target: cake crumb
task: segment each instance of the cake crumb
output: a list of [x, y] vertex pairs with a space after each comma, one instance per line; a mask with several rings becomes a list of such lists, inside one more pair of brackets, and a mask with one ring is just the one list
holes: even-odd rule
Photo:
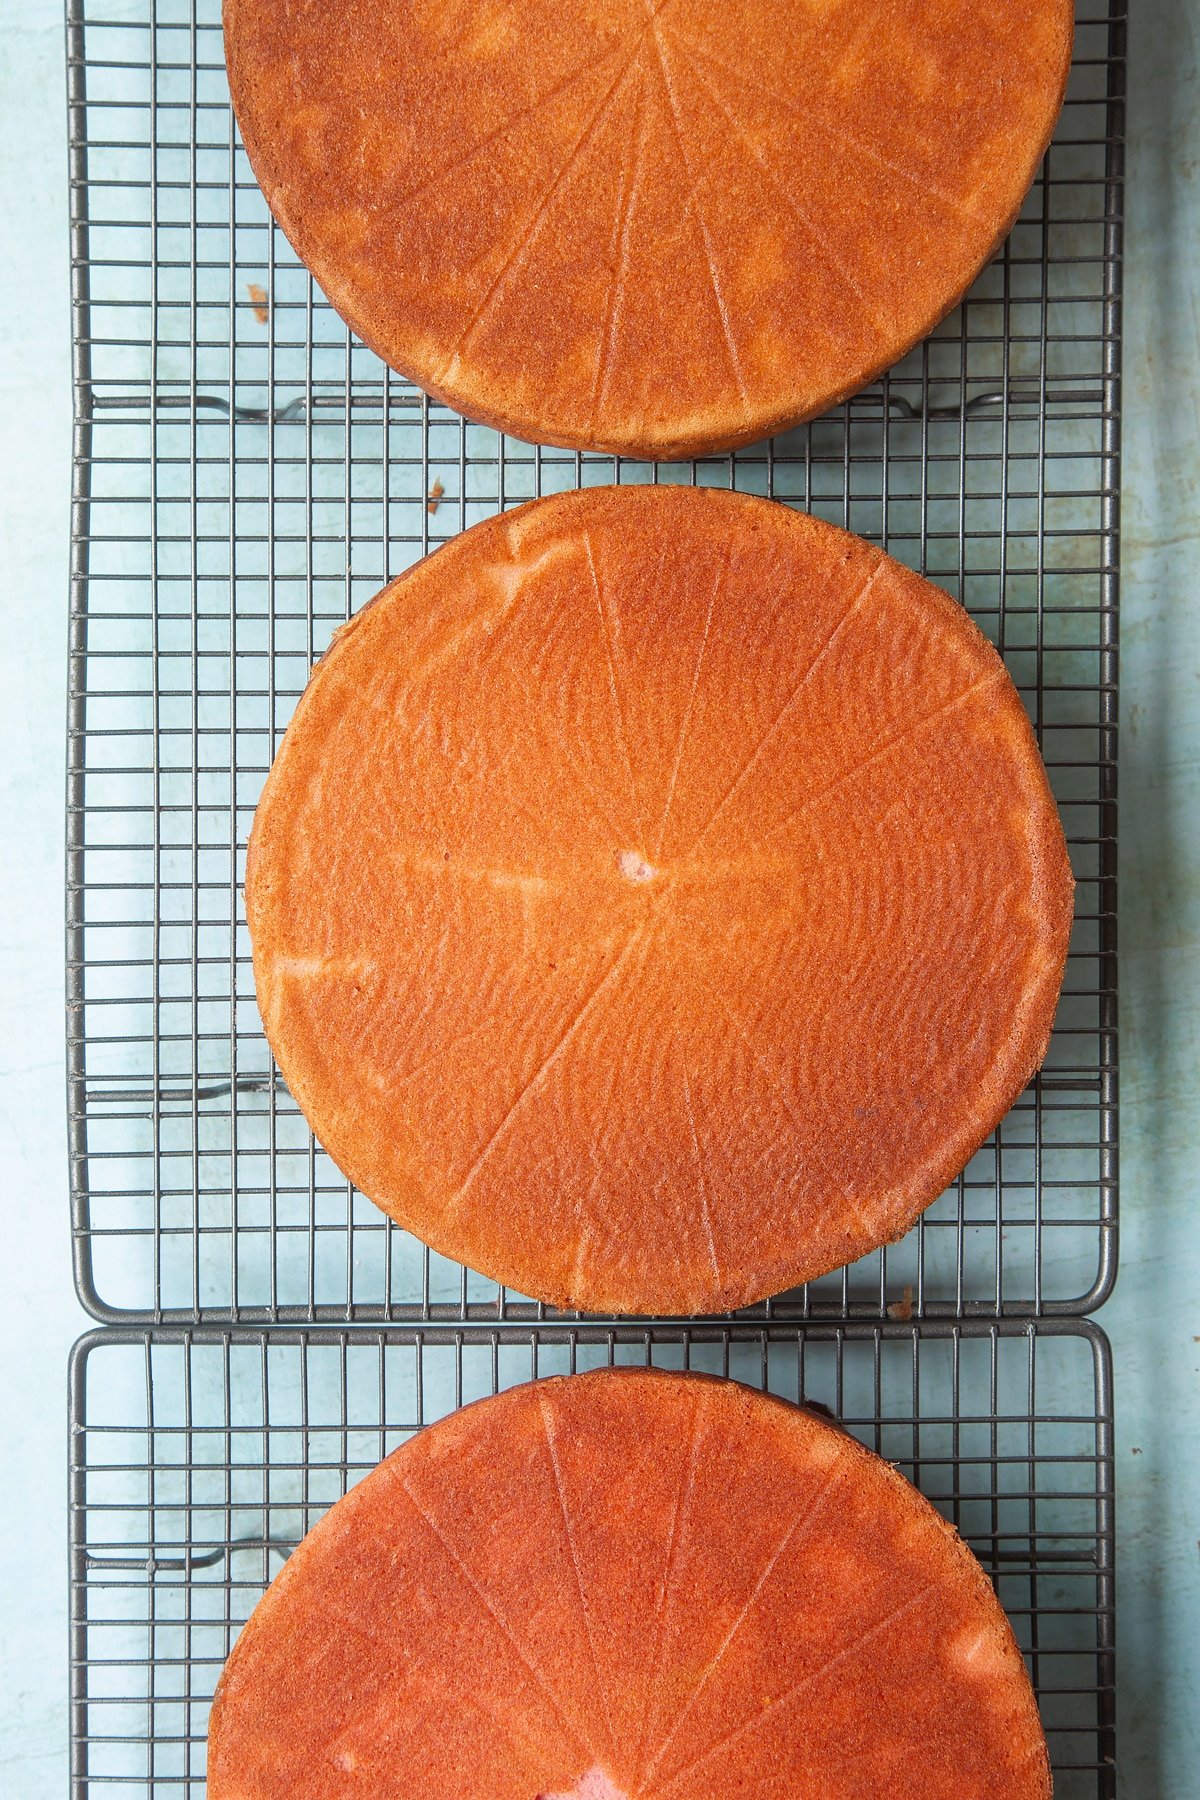
[[248, 283], [247, 288], [247, 293], [257, 321], [263, 325], [267, 325], [269, 318], [269, 307], [267, 290], [258, 283]]
[[889, 1319], [896, 1322], [910, 1322], [914, 1315], [914, 1290], [912, 1285], [908, 1284], [903, 1289], [901, 1299], [888, 1305], [886, 1311]]
[[428, 492], [427, 505], [427, 511], [431, 516], [436, 514], [440, 501], [446, 491], [440, 479], [435, 479]]

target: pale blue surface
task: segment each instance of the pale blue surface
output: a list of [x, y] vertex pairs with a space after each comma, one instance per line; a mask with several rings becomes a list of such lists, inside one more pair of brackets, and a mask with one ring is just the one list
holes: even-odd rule
[[[1200, 672], [1200, 353], [1197, 179], [1200, 127], [1196, 0], [1156, 0], [1135, 9], [1131, 32], [1121, 779], [1122, 882], [1123, 1266], [1116, 1299], [1102, 1317], [1116, 1348], [1118, 1405], [1120, 1756], [1124, 1800], [1195, 1800], [1200, 1787], [1200, 1237], [1192, 1222], [1200, 1135], [1198, 992]], [[67, 1792], [65, 1430], [65, 1351], [84, 1321], [71, 1296], [67, 1231], [62, 1028], [62, 825], [70, 420], [62, 25], [57, 0], [0, 0], [0, 243], [0, 600], [5, 655], [0, 660], [0, 805], [5, 827], [0, 876], [0, 1154], [5, 1225], [5, 1303], [0, 1312], [0, 1439], [7, 1455], [0, 1487], [0, 1795], [18, 1800], [60, 1800]]]
[[1133, 10], [1127, 251], [1120, 786], [1121, 877], [1122, 1265], [1114, 1300], [1101, 1316], [1117, 1355], [1119, 1754], [1125, 1800], [1194, 1800], [1200, 1793], [1200, 1235], [1197, 1218], [1200, 955], [1200, 459], [1200, 211], [1197, 168], [1200, 157], [1200, 9], [1195, 0], [1161, 0]]
[[67, 1225], [63, 1031], [63, 831], [67, 544], [70, 440], [69, 333], [63, 32], [56, 3], [0, 0], [0, 259], [0, 813], [4, 832], [0, 863], [0, 1205], [3, 1209], [3, 1305], [0, 1318], [0, 1791], [5, 1800], [63, 1800], [67, 1792], [67, 1640], [65, 1355], [84, 1318], [72, 1295]]

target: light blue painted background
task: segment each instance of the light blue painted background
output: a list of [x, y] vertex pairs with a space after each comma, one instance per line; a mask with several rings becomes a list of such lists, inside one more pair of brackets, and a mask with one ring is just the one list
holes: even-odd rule
[[[1134, 0], [1131, 30], [1127, 265], [1121, 791], [1122, 891], [1123, 1253], [1118, 1295], [1103, 1316], [1116, 1350], [1118, 1415], [1120, 1764], [1122, 1800], [1196, 1800], [1200, 1790], [1200, 1230], [1193, 1222], [1200, 1158], [1200, 980], [1200, 790], [1200, 276], [1198, 0]], [[0, 879], [0, 1283], [0, 1795], [6, 1800], [61, 1800], [67, 1790], [65, 1352], [85, 1322], [71, 1295], [67, 1228], [62, 1029], [62, 831], [70, 416], [63, 37], [58, 0], [0, 0]]]
[[1121, 875], [1122, 1267], [1115, 1298], [1101, 1317], [1114, 1342], [1117, 1369], [1119, 1749], [1123, 1800], [1196, 1800], [1200, 1792], [1200, 1217], [1197, 1212], [1200, 1129], [1200, 598], [1200, 153], [1200, 5], [1194, 0], [1133, 0], [1131, 29], [1125, 393], [1120, 788]]

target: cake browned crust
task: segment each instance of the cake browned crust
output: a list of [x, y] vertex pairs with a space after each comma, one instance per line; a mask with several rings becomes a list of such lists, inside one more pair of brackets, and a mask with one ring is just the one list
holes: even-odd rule
[[570, 0], [224, 0], [230, 87], [250, 161], [276, 217], [338, 311], [382, 358], [457, 409], [520, 438], [669, 458], [745, 443], [820, 412], [890, 366], [953, 306], [1011, 228], [1063, 103], [1073, 35], [1073, 0], [886, 0]]
[[864, 542], [782, 506], [711, 489], [592, 489], [537, 502], [473, 528], [393, 584], [342, 632], [317, 669], [285, 737], [254, 822], [246, 894], [261, 1015], [288, 1086], [335, 1162], [381, 1207], [436, 1249], [528, 1295], [598, 1311], [695, 1313], [734, 1308], [839, 1266], [900, 1235], [963, 1167], [1038, 1068], [1048, 1042], [1071, 931], [1073, 886], [1062, 832], [1030, 725], [1001, 660], [955, 601]]
[[1048, 1800], [1051, 1789], [1045, 1740], [1021, 1654], [984, 1572], [954, 1531], [904, 1478], [853, 1440], [798, 1408], [731, 1383], [694, 1375], [606, 1370], [524, 1386], [476, 1404], [417, 1435], [333, 1508], [297, 1550], [245, 1626], [217, 1689], [209, 1737], [208, 1800], [709, 1800]]

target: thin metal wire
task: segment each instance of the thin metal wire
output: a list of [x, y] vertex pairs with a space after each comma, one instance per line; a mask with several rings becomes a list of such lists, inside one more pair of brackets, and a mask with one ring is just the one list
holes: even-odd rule
[[1114, 1795], [1112, 1386], [1108, 1343], [1094, 1325], [1061, 1320], [1035, 1324], [813, 1325], [803, 1328], [463, 1328], [231, 1331], [121, 1328], [94, 1333], [76, 1349], [71, 1372], [71, 1540], [74, 1800], [94, 1800], [109, 1787], [128, 1797], [202, 1796], [207, 1711], [216, 1678], [240, 1627], [283, 1559], [337, 1497], [416, 1430], [467, 1402], [527, 1379], [618, 1362], [698, 1369], [818, 1405], [901, 1469], [959, 1529], [993, 1580], [1030, 1665], [1051, 1749], [1057, 1800], [1111, 1800]]
[[356, 1195], [316, 1145], [271, 1064], [256, 1011], [240, 894], [252, 807], [291, 709], [336, 626], [401, 569], [469, 524], [535, 494], [596, 481], [687, 480], [769, 494], [861, 532], [957, 594], [1002, 651], [1035, 719], [1071, 846], [1079, 902], [1066, 990], [1046, 1068], [969, 1167], [902, 1243], [753, 1312], [757, 1318], [876, 1317], [911, 1303], [918, 1317], [1086, 1313], [1107, 1295], [1116, 1269], [1116, 753], [1121, 221], [1125, 16], [1121, 0], [1080, 3], [1075, 67], [1057, 140], [1011, 238], [959, 311], [879, 384], [824, 419], [738, 454], [660, 468], [518, 444], [462, 420], [395, 376], [344, 330], [271, 221], [235, 132], [225, 87], [218, 0], [67, 0], [76, 412], [68, 781], [68, 1045], [75, 1272], [82, 1301], [99, 1320], [540, 1321], [545, 1310], [429, 1253]]

